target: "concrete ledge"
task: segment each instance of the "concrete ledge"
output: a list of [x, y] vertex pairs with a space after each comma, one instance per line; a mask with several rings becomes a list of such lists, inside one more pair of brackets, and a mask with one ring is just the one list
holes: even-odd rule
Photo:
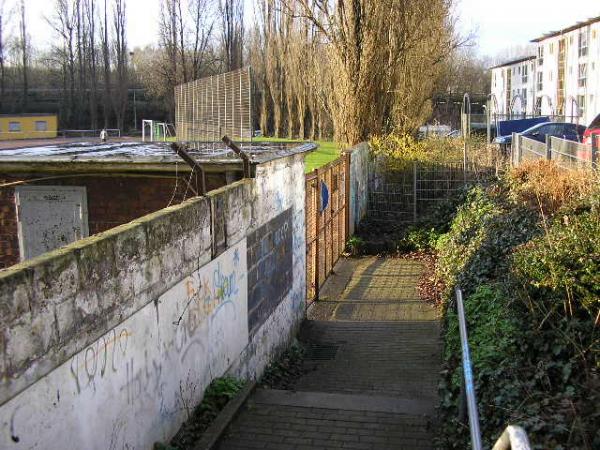
[[229, 425], [236, 417], [240, 409], [244, 404], [248, 398], [254, 391], [256, 387], [256, 381], [249, 381], [234, 399], [230, 400], [224, 408], [208, 428], [203, 434], [201, 439], [191, 448], [194, 450], [210, 450], [215, 447], [215, 446], [226, 429]]

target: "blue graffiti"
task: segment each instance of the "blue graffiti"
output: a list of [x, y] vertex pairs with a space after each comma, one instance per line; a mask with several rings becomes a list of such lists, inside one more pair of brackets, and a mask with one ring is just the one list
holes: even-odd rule
[[213, 284], [215, 292], [215, 297], [220, 301], [229, 301], [239, 293], [239, 288], [236, 277], [234, 272], [227, 275], [223, 273], [219, 262], [213, 273]]

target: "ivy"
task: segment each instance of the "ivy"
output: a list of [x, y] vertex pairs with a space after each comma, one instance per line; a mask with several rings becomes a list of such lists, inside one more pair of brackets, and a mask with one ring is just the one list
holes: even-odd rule
[[473, 188], [455, 214], [446, 233], [436, 237], [435, 245], [438, 255], [437, 275], [446, 286], [444, 371], [440, 389], [442, 423], [438, 445], [444, 448], [468, 448], [468, 426], [459, 423], [458, 408], [462, 374], [460, 344], [456, 314], [452, 306], [454, 286], [461, 286], [465, 296], [465, 308], [484, 445], [490, 448], [507, 425], [516, 424], [525, 427], [535, 448], [600, 449], [600, 382], [599, 343], [597, 330], [600, 313], [600, 218], [598, 207], [599, 189], [575, 200], [562, 200], [549, 215], [521, 199], [536, 197], [509, 177], [490, 186]]

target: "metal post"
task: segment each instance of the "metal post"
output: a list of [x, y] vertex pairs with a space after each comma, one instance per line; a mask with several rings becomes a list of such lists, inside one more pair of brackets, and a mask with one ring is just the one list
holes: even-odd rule
[[513, 162], [513, 166], [517, 167], [518, 165], [519, 167], [520, 159], [520, 151], [519, 147], [518, 134], [514, 132], [512, 133], [511, 148], [511, 153]]
[[547, 160], [551, 160], [552, 158], [552, 151], [551, 136], [547, 134], [545, 137], [546, 141], [546, 158]]
[[417, 202], [418, 198], [417, 191], [417, 161], [413, 162], [413, 220], [415, 224], [417, 221]]
[[487, 100], [486, 115], [486, 126], [487, 140], [487, 144], [490, 144], [492, 140], [491, 137], [491, 100]]
[[592, 150], [591, 154], [592, 166], [594, 168], [596, 168], [598, 159], [598, 152], [600, 137], [600, 133], [598, 134], [593, 134], [593, 132], [591, 137], [592, 141]]
[[467, 404], [469, 415], [469, 420], [472, 446], [473, 450], [482, 450], [481, 436], [479, 426], [479, 422], [475, 391], [474, 387], [467, 333], [465, 315], [461, 288], [456, 287], [455, 290], [458, 312], [459, 327], [462, 351], [463, 369], [463, 373], [465, 381], [465, 388], [467, 396]]

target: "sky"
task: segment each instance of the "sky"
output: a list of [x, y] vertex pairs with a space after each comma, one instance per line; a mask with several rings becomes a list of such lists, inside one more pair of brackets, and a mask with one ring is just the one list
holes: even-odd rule
[[[496, 56], [504, 50], [513, 47], [526, 45], [530, 40], [550, 31], [563, 28], [590, 17], [600, 16], [600, 0], [455, 0], [459, 27], [463, 34], [475, 32], [478, 54], [488, 56]], [[158, 21], [160, 12], [159, 0], [127, 0], [128, 18], [128, 41], [131, 48], [157, 43]], [[51, 6], [54, 0], [25, 0], [33, 43], [38, 47], [47, 47], [53, 39], [52, 31], [46, 22], [44, 17], [52, 13]], [[251, 19], [255, 0], [244, 0], [246, 4], [246, 18]], [[19, 0], [4, 0], [8, 11]], [[11, 20], [16, 28], [16, 14]]]
[[460, 17], [459, 24], [464, 33], [471, 30], [476, 31], [479, 54], [489, 56], [494, 56], [511, 47], [527, 45], [530, 40], [538, 37], [548, 32], [564, 28], [591, 17], [600, 17], [600, 0], [457, 0], [457, 12]]

